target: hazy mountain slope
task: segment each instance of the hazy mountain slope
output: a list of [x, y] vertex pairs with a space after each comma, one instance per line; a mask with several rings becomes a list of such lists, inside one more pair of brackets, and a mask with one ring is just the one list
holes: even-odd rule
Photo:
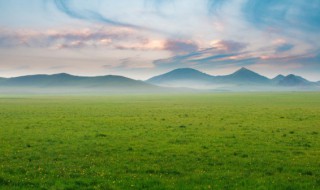
[[221, 76], [216, 77], [216, 82], [234, 84], [244, 84], [248, 85], [255, 84], [267, 84], [271, 83], [271, 81], [270, 79], [252, 71], [245, 68], [242, 68], [237, 71], [229, 75]]
[[16, 87], [20, 86], [27, 87], [68, 87], [68, 88], [72, 87], [76, 88], [87, 87], [85, 88], [92, 87], [90, 88], [99, 87], [125, 88], [155, 88], [155, 86], [146, 83], [142, 81], [135, 80], [120, 76], [113, 76], [113, 75], [93, 77], [87, 77], [75, 76], [63, 73], [59, 74], [49, 75], [33, 75], [10, 78], [0, 81], [0, 86], [5, 87]]
[[285, 77], [286, 76], [279, 74], [281, 75], [278, 75], [272, 79], [271, 79], [274, 84], [278, 84], [279, 82], [280, 81], [284, 79]]
[[76, 79], [80, 79], [80, 77], [78, 78], [78, 77], [63, 73], [59, 74], [49, 75], [30, 75], [17, 77], [9, 78], [3, 81], [0, 81], [0, 86], [30, 86], [35, 87], [35, 86], [39, 87], [50, 86], [63, 86], [67, 85], [71, 82], [76, 80]]
[[277, 83], [280, 85], [283, 86], [301, 86], [312, 85], [312, 82], [309, 81], [299, 76], [298, 76], [291, 74], [285, 77]]
[[157, 76], [151, 78], [147, 80], [148, 82], [153, 83], [161, 83], [170, 81], [183, 80], [190, 80], [207, 81], [212, 79], [212, 76], [209, 75], [201, 72], [197, 70], [189, 68], [182, 68], [180, 69], [176, 69], [167, 73]]
[[194, 69], [188, 68], [182, 68], [180, 69], [176, 69], [164, 74], [153, 77], [147, 80], [148, 83], [162, 86], [181, 87], [187, 87], [191, 88], [204, 87], [208, 85], [212, 84], [213, 79], [214, 77], [205, 73], [199, 71]]

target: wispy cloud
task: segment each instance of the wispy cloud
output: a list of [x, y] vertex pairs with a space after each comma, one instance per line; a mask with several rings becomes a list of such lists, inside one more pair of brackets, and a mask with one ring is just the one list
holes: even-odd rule
[[[107, 25], [112, 26], [128, 28], [138, 30], [147, 31], [160, 34], [166, 34], [166, 32], [160, 29], [153, 28], [146, 26], [131, 23], [110, 18], [106, 16], [101, 12], [97, 11], [98, 7], [98, 6], [93, 9], [87, 8], [89, 7], [78, 7], [74, 6], [76, 5], [78, 1], [74, 0], [53, 0], [54, 4], [57, 8], [59, 10], [63, 13], [69, 16], [69, 17], [89, 22], [93, 22]], [[157, 0], [158, 4], [161, 3]], [[160, 2], [164, 1], [166, 0], [163, 0]]]
[[190, 40], [168, 40], [165, 42], [164, 49], [173, 52], [175, 54], [188, 53], [196, 51], [199, 49], [198, 45], [194, 42]]
[[[208, 10], [210, 14], [218, 14], [220, 10], [223, 6], [224, 4], [228, 2], [228, 0], [211, 0], [207, 0], [207, 4]], [[229, 0], [230, 1], [232, 0]]]
[[320, 11], [319, 13], [320, 5], [320, 1], [316, 0], [311, 0], [305, 1], [301, 0], [297, 1], [285, 0], [270, 0], [266, 1], [256, 0], [246, 0], [243, 6], [243, 11], [245, 18], [256, 26], [261, 27], [273, 27], [282, 30], [294, 29], [298, 30], [302, 30], [306, 32], [317, 32], [320, 28]]
[[239, 42], [231, 40], [219, 40], [211, 42], [211, 45], [215, 48], [221, 51], [226, 52], [236, 52], [244, 50], [248, 45], [247, 43]]
[[68, 48], [70, 49], [75, 48], [98, 47], [115, 47], [120, 44], [125, 43], [138, 43], [143, 44], [147, 40], [144, 36], [137, 33], [136, 31], [128, 29], [110, 28], [106, 29], [103, 28], [75, 30], [71, 29], [67, 30], [50, 30], [42, 32], [43, 31], [30, 30], [12, 31], [4, 30], [0, 30], [0, 47], [5, 48], [23, 47], [46, 48], [61, 49]]
[[280, 53], [292, 50], [294, 47], [294, 45], [292, 44], [287, 43], [279, 45], [276, 49], [276, 53]]
[[100, 13], [94, 10], [84, 9], [77, 9], [72, 6], [76, 3], [72, 0], [54, 0], [54, 3], [59, 10], [69, 16], [73, 18], [90, 21], [98, 22], [110, 25], [117, 26], [132, 28], [140, 29], [144, 29], [144, 28], [139, 26], [123, 22], [118, 21], [108, 18], [104, 16]]
[[211, 43], [212, 47], [179, 55], [178, 55], [165, 59], [156, 60], [154, 63], [159, 67], [182, 67], [191, 66], [208, 65], [215, 66], [228, 63], [233, 64], [238, 61], [239, 64], [244, 63], [253, 63], [252, 60], [258, 60], [259, 58], [253, 56], [248, 52], [242, 52], [247, 47], [247, 43], [238, 42], [230, 40], [218, 40]]

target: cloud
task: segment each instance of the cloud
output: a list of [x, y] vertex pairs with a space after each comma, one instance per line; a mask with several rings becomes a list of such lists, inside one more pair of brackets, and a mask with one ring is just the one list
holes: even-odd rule
[[[228, 2], [228, 0], [208, 0], [207, 1], [208, 12], [211, 14], [215, 14], [218, 13], [221, 8], [222, 8], [224, 4]], [[229, 0], [230, 1], [232, 0]]]
[[186, 53], [178, 55], [165, 59], [160, 59], [153, 62], [158, 67], [171, 67], [173, 68], [191, 66], [202, 66], [207, 65], [208, 67], [212, 67], [222, 65], [230, 64], [235, 65], [239, 65], [244, 66], [248, 64], [252, 64], [260, 60], [259, 56], [255, 56], [250, 52], [242, 52], [247, 46], [247, 44], [230, 40], [220, 40], [212, 42], [212, 47]]
[[125, 70], [140, 69], [145, 69], [152, 68], [154, 67], [153, 63], [151, 63], [148, 61], [144, 60], [139, 56], [135, 56], [133, 57], [129, 57], [123, 58], [118, 60], [113, 63], [102, 65], [102, 68], [110, 70], [125, 69]]
[[114, 20], [111, 19], [104, 16], [98, 12], [93, 10], [90, 10], [86, 8], [82, 9], [77, 9], [72, 5], [74, 5], [73, 0], [54, 0], [54, 3], [57, 8], [62, 12], [67, 15], [73, 18], [84, 20], [92, 21], [106, 24], [114, 26], [126, 27], [131, 28], [139, 29], [143, 29], [144, 28], [136, 25], [135, 25]]
[[253, 24], [258, 27], [274, 27], [281, 30], [285, 29], [286, 30], [291, 29], [302, 30], [306, 32], [317, 32], [320, 28], [320, 10], [320, 0], [310, 0], [306, 1], [300, 0], [301, 1], [283, 0], [269, 0], [265, 1], [257, 0], [246, 0], [242, 8], [243, 13], [246, 19]]
[[[138, 30], [151, 32], [159, 34], [168, 34], [162, 30], [146, 27], [141, 25], [133, 24], [116, 20], [105, 16], [105, 15], [100, 12], [95, 11], [99, 9], [99, 6], [104, 1], [95, 1], [96, 3], [98, 2], [97, 6], [91, 9], [87, 7], [82, 7], [76, 6], [74, 5], [78, 5], [82, 4], [82, 6], [83, 6], [83, 3], [78, 3], [78, 1], [74, 0], [53, 0], [54, 4], [58, 10], [72, 18], [92, 22], [103, 24], [116, 27], [120, 27], [133, 29]], [[167, 0], [161, 0], [164, 2]], [[90, 3], [94, 5], [94, 2]]]
[[[153, 49], [151, 42], [147, 43], [146, 41], [151, 41], [136, 31], [128, 29], [122, 29], [109, 27], [108, 29], [93, 29], [82, 29], [74, 30], [76, 29], [68, 30], [49, 30], [41, 32], [33, 30], [10, 31], [6, 30], [0, 30], [0, 47], [3, 48], [26, 47], [35, 48], [42, 48], [65, 49], [85, 48], [89, 47], [93, 48], [102, 47], [109, 47], [113, 48], [129, 46], [130, 44], [137, 45], [132, 47], [132, 49], [139, 49], [139, 46], [145, 46], [141, 49]], [[163, 49], [162, 45], [159, 49]]]
[[144, 5], [146, 8], [150, 8], [150, 7], [156, 11], [159, 15], [164, 16], [165, 16], [164, 13], [166, 10], [163, 9], [168, 8], [169, 5], [171, 9], [173, 7], [175, 6], [175, 0], [144, 0]]
[[215, 41], [211, 42], [211, 45], [215, 48], [222, 51], [227, 52], [238, 52], [244, 50], [248, 45], [249, 44], [245, 43], [229, 40], [217, 40], [219, 41]]
[[193, 52], [198, 50], [199, 48], [197, 44], [190, 40], [167, 40], [164, 45], [164, 49], [170, 51], [175, 54], [188, 53]]
[[276, 48], [275, 52], [276, 50], [276, 53], [280, 53], [289, 51], [293, 49], [294, 47], [294, 45], [293, 44], [285, 43], [280, 45]]
[[123, 43], [117, 44], [114, 46], [116, 49], [125, 50], [164, 50], [164, 42], [163, 40], [151, 39], [142, 39], [138, 41], [133, 43]]
[[121, 50], [127, 50], [160, 51], [165, 51], [170, 52], [174, 55], [188, 53], [199, 50], [198, 44], [191, 40], [178, 40], [158, 38], [154, 38], [146, 36], [142, 33], [135, 30], [108, 27], [109, 28], [95, 28], [89, 29], [89, 28], [74, 30], [76, 29], [62, 30], [49, 30], [45, 31], [25, 30], [18, 31], [0, 30], [0, 48], [10, 48], [21, 47], [38, 48], [61, 49], [99, 48], [109, 48]]

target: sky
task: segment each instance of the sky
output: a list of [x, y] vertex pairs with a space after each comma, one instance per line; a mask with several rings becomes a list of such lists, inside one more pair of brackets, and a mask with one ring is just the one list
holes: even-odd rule
[[0, 77], [9, 77], [34, 74], [42, 74], [67, 73], [86, 76], [105, 75], [120, 75], [141, 80], [179, 68], [193, 68], [212, 75], [222, 75], [229, 74], [242, 67], [250, 69], [271, 78], [279, 74], [287, 75], [292, 73], [313, 81], [320, 81], [320, 0], [174, 0], [40, 0], [0, 0]]

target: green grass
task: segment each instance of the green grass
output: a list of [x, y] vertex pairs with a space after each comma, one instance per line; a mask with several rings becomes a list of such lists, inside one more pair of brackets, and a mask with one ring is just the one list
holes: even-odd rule
[[228, 93], [224, 94], [162, 95], [102, 96], [0, 96], [0, 189], [184, 189], [303, 189], [320, 189], [320, 93], [245, 93], [239, 94]]

